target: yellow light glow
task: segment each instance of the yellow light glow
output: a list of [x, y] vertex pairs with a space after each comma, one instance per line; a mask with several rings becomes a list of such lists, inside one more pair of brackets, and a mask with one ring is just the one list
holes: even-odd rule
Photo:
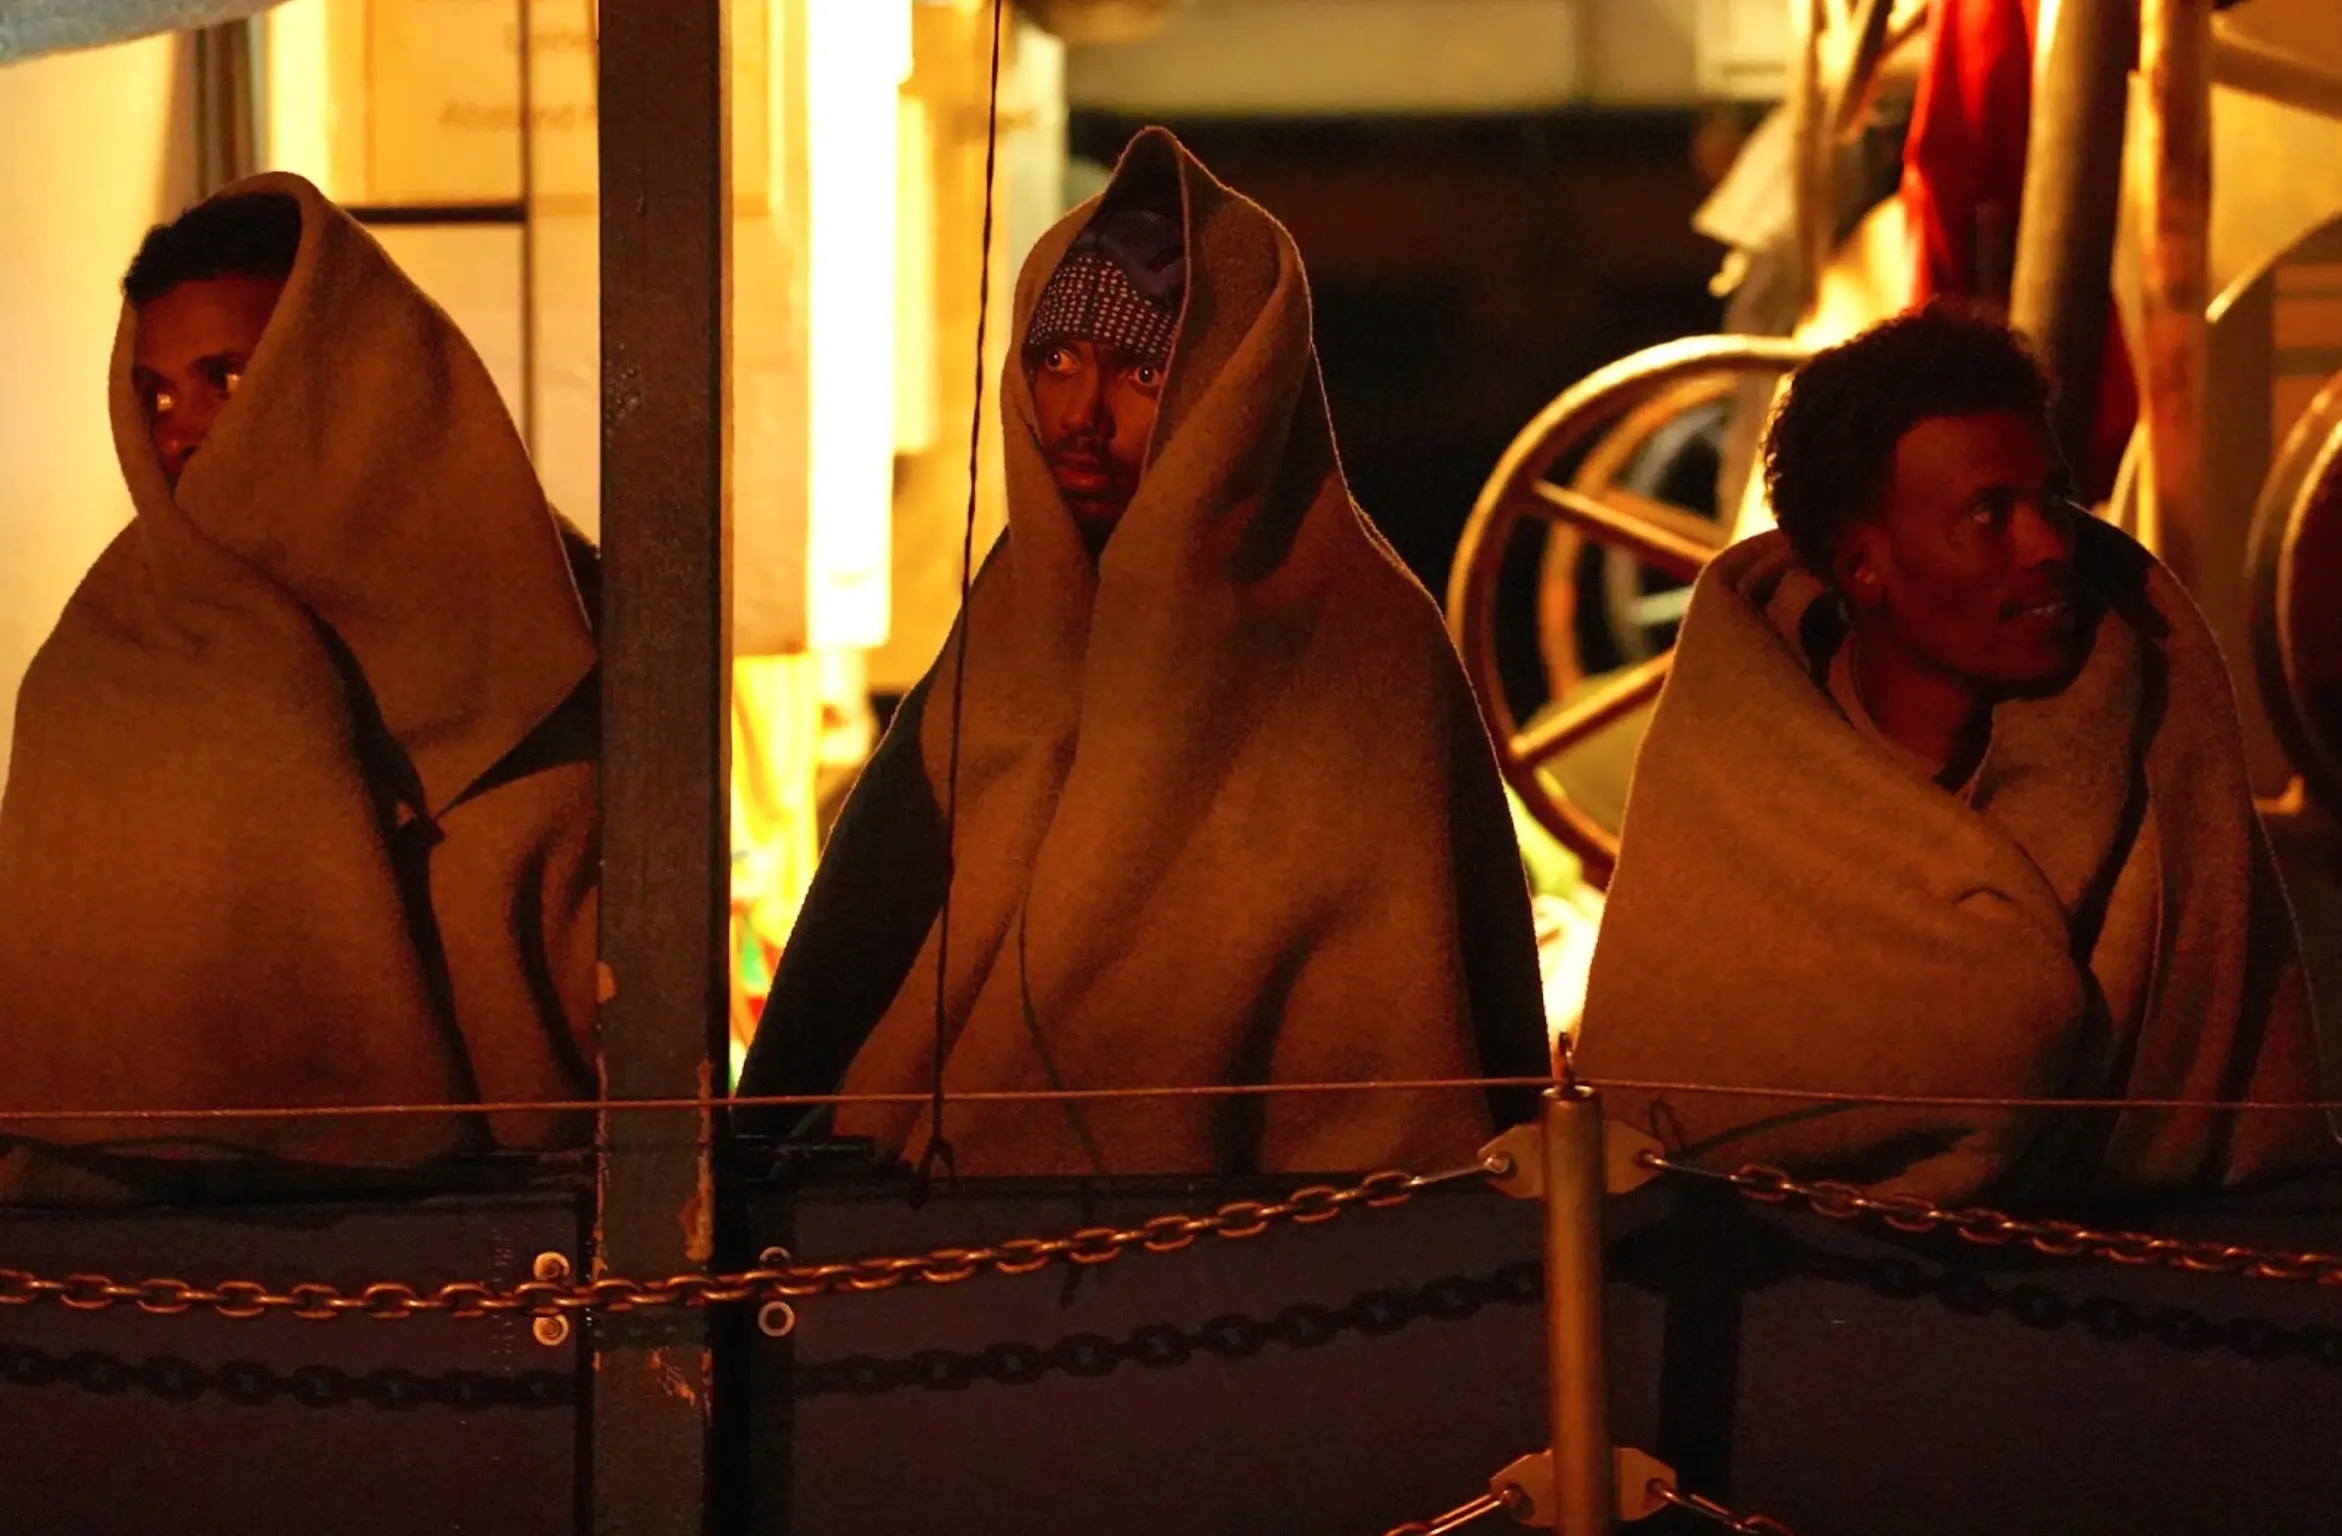
[[894, 457], [899, 135], [899, 93], [912, 65], [909, 0], [808, 0], [806, 14], [809, 344], [809, 632], [814, 648], [879, 645], [888, 631]]
[[331, 0], [287, 0], [264, 15], [265, 73], [263, 163], [267, 168], [299, 173], [330, 193], [334, 191], [332, 171]]

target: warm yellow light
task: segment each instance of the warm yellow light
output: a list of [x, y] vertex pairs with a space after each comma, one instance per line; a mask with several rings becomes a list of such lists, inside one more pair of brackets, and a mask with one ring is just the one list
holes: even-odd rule
[[807, 0], [806, 16], [809, 344], [809, 631], [813, 647], [878, 646], [887, 633], [895, 429], [899, 91], [911, 68], [910, 0]]
[[263, 163], [266, 168], [296, 172], [329, 192], [336, 191], [332, 174], [331, 0], [286, 0], [263, 17], [265, 58]]

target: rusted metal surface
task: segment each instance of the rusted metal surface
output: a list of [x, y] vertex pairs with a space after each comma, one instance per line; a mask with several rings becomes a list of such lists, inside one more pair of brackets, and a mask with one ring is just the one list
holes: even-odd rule
[[[728, 881], [729, 630], [727, 5], [724, 0], [603, 0], [599, 17], [604, 593], [601, 635], [604, 712], [601, 1050], [605, 1095], [699, 1099], [720, 1086], [727, 992], [723, 972]], [[597, 1532], [697, 1534], [707, 1528], [714, 1365], [704, 1316], [636, 1316], [593, 1320], [591, 1523]], [[703, 1269], [714, 1256], [716, 1208], [710, 1113], [692, 1109], [603, 1117], [595, 1272], [666, 1273]]]
[[2139, 361], [2148, 471], [2161, 554], [2183, 581], [2193, 583], [2200, 574], [2208, 511], [2206, 445], [2211, 157], [2210, 88], [2211, 0], [2141, 0], [2140, 72], [2144, 82], [2143, 165], [2143, 355]]

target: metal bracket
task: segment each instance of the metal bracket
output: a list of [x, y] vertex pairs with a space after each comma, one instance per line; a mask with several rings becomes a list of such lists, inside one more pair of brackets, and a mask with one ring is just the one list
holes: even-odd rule
[[[1479, 1158], [1493, 1185], [1516, 1199], [1542, 1199], [1544, 1191], [1541, 1125], [1532, 1121], [1507, 1131], [1482, 1148]], [[1647, 1154], [1663, 1154], [1664, 1148], [1656, 1138], [1621, 1122], [1604, 1122], [1605, 1193], [1614, 1196], [1625, 1194], [1658, 1176], [1642, 1159]]]
[[[760, 1333], [768, 1339], [783, 1339], [793, 1333], [797, 1320], [796, 1312], [785, 1300], [775, 1299], [759, 1305], [756, 1315], [756, 1325]], [[776, 1269], [788, 1268], [794, 1261], [788, 1248], [775, 1245], [766, 1247], [759, 1253], [759, 1268]]]
[[[1536, 1528], [1553, 1528], [1555, 1492], [1550, 1451], [1523, 1456], [1491, 1478], [1489, 1494], [1503, 1504], [1519, 1523]], [[1634, 1447], [1616, 1447], [1614, 1453], [1618, 1521], [1628, 1523], [1644, 1520], [1668, 1506], [1650, 1491], [1655, 1481], [1672, 1487], [1676, 1478], [1672, 1468]]]
[[[566, 1314], [541, 1314], [532, 1318], [531, 1326], [532, 1336], [538, 1344], [552, 1349], [569, 1342], [574, 1327]], [[533, 1262], [532, 1272], [535, 1279], [547, 1282], [565, 1282], [571, 1278], [572, 1268], [567, 1256], [556, 1251], [538, 1253]]]
[[1540, 1199], [1543, 1193], [1542, 1133], [1539, 1125], [1533, 1120], [1512, 1128], [1485, 1145], [1478, 1157], [1491, 1182], [1502, 1192], [1519, 1199]]
[[1496, 1474], [1490, 1481], [1489, 1491], [1519, 1523], [1540, 1528], [1552, 1526], [1555, 1491], [1550, 1451], [1534, 1453], [1520, 1458]]
[[1636, 1447], [1617, 1447], [1614, 1454], [1618, 1517], [1623, 1524], [1644, 1520], [1668, 1507], [1667, 1501], [1652, 1492], [1654, 1483], [1672, 1488], [1677, 1481], [1674, 1469]]

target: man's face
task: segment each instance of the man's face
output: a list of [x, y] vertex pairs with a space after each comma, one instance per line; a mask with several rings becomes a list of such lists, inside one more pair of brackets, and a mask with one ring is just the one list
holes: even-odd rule
[[1884, 629], [1913, 659], [1989, 694], [2033, 691], [2061, 684], [2079, 656], [2084, 623], [2072, 569], [2079, 509], [2071, 499], [2071, 477], [2042, 420], [2019, 414], [1994, 413], [1927, 420], [1906, 434], [1898, 445], [1880, 515], [1847, 531], [1834, 574], [1860, 620]]
[[137, 311], [132, 380], [146, 418], [152, 442], [169, 483], [174, 486], [238, 386], [285, 286], [283, 280], [254, 275], [234, 274], [182, 283], [147, 302]]
[[1099, 343], [1069, 338], [1049, 344], [1030, 377], [1044, 456], [1058, 489], [1094, 553], [1102, 547], [1136, 491], [1165, 380], [1162, 368]]

